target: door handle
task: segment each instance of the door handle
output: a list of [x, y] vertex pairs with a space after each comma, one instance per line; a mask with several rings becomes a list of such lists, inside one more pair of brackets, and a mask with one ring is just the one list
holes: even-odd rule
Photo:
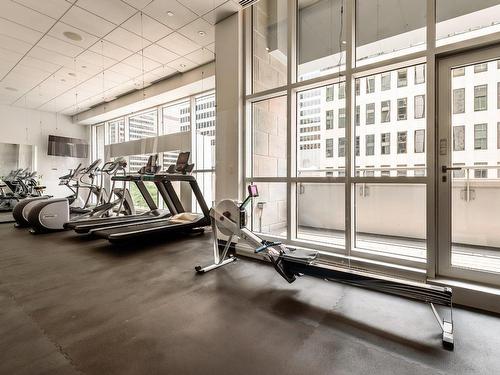
[[462, 167], [449, 167], [445, 165], [443, 165], [442, 168], [442, 173], [447, 173], [449, 171], [462, 170]]

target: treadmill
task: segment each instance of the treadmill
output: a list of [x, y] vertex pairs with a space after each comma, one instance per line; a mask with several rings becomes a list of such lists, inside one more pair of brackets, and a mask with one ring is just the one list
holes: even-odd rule
[[[205, 201], [196, 179], [188, 173], [193, 170], [194, 164], [188, 164], [189, 153], [181, 153], [175, 166], [171, 165], [167, 171], [153, 175], [146, 175], [142, 177], [142, 181], [150, 181], [155, 183], [165, 193], [164, 200], [169, 209], [171, 216], [164, 218], [151, 219], [144, 222], [127, 223], [114, 225], [102, 228], [91, 229], [89, 233], [99, 238], [104, 238], [114, 243], [126, 241], [133, 239], [159, 234], [171, 233], [173, 232], [180, 233], [199, 232], [203, 231], [205, 227], [210, 225], [210, 220], [209, 209]], [[188, 184], [195, 197], [202, 212], [201, 214], [186, 211], [172, 183], [177, 181]], [[115, 176], [112, 178], [120, 182], [123, 176]]]
[[[136, 174], [130, 175], [120, 176], [119, 181], [126, 182], [134, 182], [149, 208], [149, 211], [140, 214], [123, 216], [118, 216], [95, 218], [89, 218], [72, 221], [65, 223], [64, 227], [67, 229], [73, 229], [76, 233], [83, 234], [88, 233], [93, 229], [105, 227], [146, 221], [156, 219], [164, 219], [171, 215], [168, 210], [160, 210], [157, 206], [144, 183], [144, 176], [150, 174], [154, 175], [160, 168], [157, 164], [158, 155], [151, 155], [148, 160], [147, 164], [140, 169]], [[169, 197], [162, 184], [156, 183], [155, 184], [165, 202]], [[113, 180], [116, 180], [113, 176]]]

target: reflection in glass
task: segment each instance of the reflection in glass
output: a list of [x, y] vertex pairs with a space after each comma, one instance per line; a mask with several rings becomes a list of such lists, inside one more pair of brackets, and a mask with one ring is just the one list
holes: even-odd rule
[[282, 237], [286, 237], [287, 233], [287, 192], [286, 183], [268, 183], [258, 182], [259, 197], [253, 199], [252, 206], [252, 230], [260, 233], [269, 234]]

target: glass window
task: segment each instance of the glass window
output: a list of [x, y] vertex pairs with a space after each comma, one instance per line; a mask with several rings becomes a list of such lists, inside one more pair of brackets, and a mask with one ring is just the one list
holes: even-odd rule
[[326, 101], [333, 101], [334, 97], [334, 89], [333, 85], [328, 85], [330, 86], [326, 86]]
[[391, 121], [390, 116], [390, 101], [388, 100], [386, 101], [382, 101], [381, 104], [381, 122], [389, 122]]
[[252, 206], [252, 230], [259, 233], [268, 234], [281, 237], [286, 237], [287, 233], [287, 190], [286, 183], [269, 183], [257, 182], [259, 192], [259, 196], [253, 199]]
[[154, 137], [158, 135], [157, 122], [157, 110], [151, 110], [129, 117], [128, 125], [129, 129], [129, 140], [133, 140], [151, 137]]
[[407, 98], [401, 98], [397, 100], [398, 117], [397, 120], [406, 120], [407, 118]]
[[[344, 69], [346, 60], [344, 42], [346, 33], [345, 28], [344, 12], [341, 11], [343, 6], [343, 0], [322, 0], [318, 1], [298, 0], [298, 57], [298, 67], [297, 72], [299, 81], [329, 74]], [[286, 3], [286, 1], [278, 0], [279, 3]]]
[[414, 146], [415, 153], [421, 153], [425, 152], [425, 130], [423, 129], [418, 129], [420, 130], [415, 130], [415, 148]]
[[456, 151], [461, 151], [465, 150], [465, 126], [461, 125], [462, 126], [454, 126], [453, 129], [453, 150]]
[[331, 158], [334, 156], [333, 143], [333, 138], [330, 138], [326, 139], [326, 148], [325, 146], [326, 154], [326, 158]]
[[252, 147], [253, 177], [282, 177], [286, 176], [287, 166], [287, 141], [286, 131], [287, 125], [286, 96], [281, 96], [275, 98], [264, 100], [252, 104], [252, 119], [253, 143]]
[[360, 95], [360, 79], [355, 79], [355, 94], [356, 96]]
[[338, 139], [338, 157], [345, 157], [345, 137], [342, 137]]
[[[426, 48], [426, 0], [375, 1], [371, 0], [356, 0], [356, 57], [358, 66], [399, 56], [423, 50]], [[391, 20], [388, 28], [387, 20]]]
[[359, 126], [360, 124], [360, 106], [358, 105], [356, 105], [355, 110], [355, 126]]
[[[197, 170], [201, 170], [214, 169], [215, 167], [216, 117], [215, 94], [211, 94], [195, 98], [195, 124], [196, 128], [195, 141], [195, 166]], [[207, 181], [212, 181], [208, 178], [207, 176]]]
[[389, 155], [390, 153], [390, 133], [382, 133], [381, 136], [381, 154], [384, 155]]
[[334, 127], [334, 114], [333, 110], [327, 110], [326, 113], [326, 129], [333, 129]]
[[418, 95], [414, 97], [414, 105], [415, 111], [414, 115], [415, 119], [420, 119], [425, 117], [425, 95]]
[[338, 86], [338, 99], [344, 99], [345, 97], [345, 82], [340, 82]]
[[453, 77], [457, 77], [464, 76], [465, 74], [465, 68], [463, 67], [459, 68], [454, 68], [453, 71]]
[[355, 154], [356, 156], [360, 156], [360, 136], [356, 136], [355, 141]]
[[483, 85], [479, 85], [474, 87], [474, 111], [482, 111], [487, 110], [487, 85], [485, 84]]
[[191, 101], [187, 100], [180, 103], [163, 107], [162, 114], [162, 125], [161, 134], [170, 134], [174, 133], [190, 131], [190, 102]]
[[381, 73], [381, 89], [382, 91], [386, 91], [391, 89], [391, 72]]
[[475, 124], [474, 127], [474, 149], [477, 150], [486, 150], [487, 148], [487, 124]]
[[407, 75], [407, 69], [405, 68], [406, 69], [401, 69], [397, 71], [397, 86], [398, 88], [402, 87], [406, 87], [408, 82]]
[[366, 93], [374, 93], [375, 91], [375, 77], [373, 76], [371, 76], [366, 78]]
[[398, 132], [397, 135], [397, 153], [399, 154], [403, 154], [407, 153], [407, 132], [405, 131], [401, 132]]
[[437, 19], [436, 32], [437, 46], [460, 41], [498, 31], [498, 23], [500, 11], [500, 4], [496, 0], [474, 1], [464, 1], [459, 2], [455, 0], [438, 0], [436, 3], [436, 15]]
[[339, 108], [338, 117], [338, 124], [339, 128], [345, 128], [345, 108]]
[[109, 144], [113, 144], [118, 143], [125, 142], [125, 120], [124, 118], [120, 118], [109, 122]]
[[366, 104], [366, 125], [374, 124], [375, 122], [375, 103], [370, 103]]
[[287, 2], [278, 0], [262, 0], [253, 4], [253, 44], [253, 92], [258, 92], [278, 87], [286, 84], [287, 72]]
[[488, 178], [488, 170], [486, 169], [477, 168], [477, 166], [485, 166], [488, 164], [484, 162], [475, 162], [474, 165], [475, 166], [474, 171], [474, 178]]
[[374, 155], [375, 147], [375, 135], [373, 134], [370, 134], [366, 135], [366, 156], [372, 156]]
[[423, 65], [419, 65], [415, 66], [415, 84], [420, 84], [425, 83], [425, 64], [421, 64]]
[[453, 90], [453, 114], [464, 113], [465, 113], [465, 88], [459, 88]]
[[344, 235], [345, 237], [345, 189], [343, 184], [317, 183], [298, 183], [297, 188], [297, 237], [308, 242], [319, 242], [336, 246], [344, 246], [345, 242]]
[[488, 64], [486, 63], [482, 63], [474, 65], [474, 73], [478, 73], [487, 71], [488, 69]]

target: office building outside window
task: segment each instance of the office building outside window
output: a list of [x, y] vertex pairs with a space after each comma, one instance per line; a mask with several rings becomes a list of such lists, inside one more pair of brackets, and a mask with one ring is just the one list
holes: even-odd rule
[[453, 90], [453, 114], [465, 113], [465, 88], [459, 88]]
[[475, 124], [474, 127], [474, 149], [477, 150], [486, 150], [487, 148], [487, 124]]
[[420, 119], [425, 117], [425, 95], [418, 95], [414, 97], [414, 118], [416, 119]]
[[418, 129], [420, 130], [415, 130], [415, 140], [414, 138], [415, 145], [414, 152], [417, 153], [421, 153], [425, 152], [425, 130], [423, 129]]
[[366, 78], [366, 92], [367, 94], [376, 92], [375, 91], [375, 77], [373, 76], [371, 76]]
[[345, 108], [339, 108], [338, 115], [338, 125], [339, 129], [341, 128], [345, 128]]
[[366, 153], [365, 151], [366, 156], [373, 156], [375, 152], [375, 135], [373, 134], [368, 134], [370, 135], [366, 135]]
[[391, 121], [390, 110], [390, 101], [388, 100], [386, 101], [382, 101], [381, 104], [381, 122], [389, 122]]
[[391, 72], [381, 73], [381, 90], [384, 91], [390, 90], [391, 86]]
[[375, 123], [375, 103], [368, 103], [370, 104], [366, 104], [366, 125], [370, 125]]
[[479, 85], [474, 87], [474, 111], [483, 111], [487, 110], [487, 84], [483, 84], [485, 85]]
[[459, 126], [454, 126], [453, 129], [453, 150], [456, 151], [464, 151], [465, 149], [465, 126], [461, 125]]
[[342, 137], [338, 139], [338, 157], [345, 157], [345, 137]]
[[334, 127], [334, 115], [333, 110], [327, 110], [326, 113], [326, 129], [333, 129]]
[[333, 138], [329, 138], [327, 139], [326, 140], [326, 158], [332, 158], [334, 154], [333, 149]]
[[405, 68], [397, 71], [397, 86], [398, 88], [402, 87], [406, 87], [408, 82], [407, 81], [407, 69]]
[[398, 115], [397, 119], [398, 121], [407, 119], [407, 98], [401, 98], [397, 100], [397, 105]]
[[420, 84], [425, 83], [425, 64], [421, 64], [423, 65], [419, 65], [415, 66], [415, 73], [414, 78], [415, 80], [415, 84]]
[[398, 132], [397, 135], [397, 153], [400, 154], [405, 154], [407, 151], [407, 132], [405, 131], [401, 132]]
[[390, 133], [382, 133], [381, 136], [381, 154], [384, 155], [389, 155], [390, 153]]

